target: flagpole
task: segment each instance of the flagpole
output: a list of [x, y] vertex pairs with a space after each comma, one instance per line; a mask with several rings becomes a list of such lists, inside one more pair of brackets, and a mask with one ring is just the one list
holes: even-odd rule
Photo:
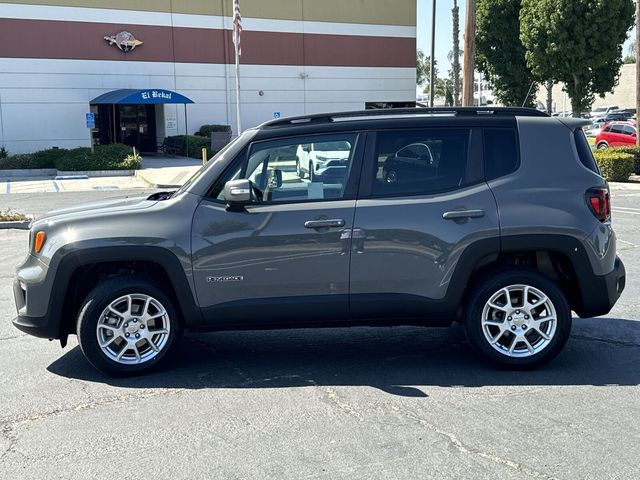
[[240, 96], [240, 78], [239, 61], [238, 46], [236, 41], [235, 44], [235, 62], [236, 84], [236, 94], [237, 100], [236, 105], [237, 127], [237, 134], [238, 136], [242, 133], [241, 124], [241, 119]]
[[241, 36], [242, 29], [241, 22], [241, 18], [239, 0], [234, 0], [233, 5], [233, 41], [235, 49], [235, 63], [236, 85], [236, 109], [237, 131], [238, 136], [242, 133], [241, 120], [241, 104], [240, 81], [240, 74]]

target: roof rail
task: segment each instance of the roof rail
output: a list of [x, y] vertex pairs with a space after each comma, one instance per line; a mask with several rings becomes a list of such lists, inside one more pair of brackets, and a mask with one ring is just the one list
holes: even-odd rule
[[549, 117], [546, 113], [532, 108], [518, 107], [435, 107], [433, 108], [421, 108], [373, 109], [332, 113], [325, 113], [291, 117], [272, 120], [264, 123], [259, 127], [273, 127], [290, 126], [299, 124], [320, 123], [330, 123], [342, 119], [360, 119], [364, 120], [368, 117], [391, 116], [426, 116], [441, 115], [472, 116], [488, 115], [497, 116], [528, 116]]

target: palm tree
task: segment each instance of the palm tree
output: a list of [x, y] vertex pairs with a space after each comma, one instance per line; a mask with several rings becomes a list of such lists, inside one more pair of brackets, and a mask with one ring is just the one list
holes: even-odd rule
[[453, 24], [453, 49], [450, 53], [449, 61], [452, 61], [453, 92], [454, 102], [457, 107], [460, 103], [460, 57], [462, 54], [459, 44], [459, 38], [460, 34], [459, 29], [459, 7], [456, 0], [453, 0], [452, 16]]

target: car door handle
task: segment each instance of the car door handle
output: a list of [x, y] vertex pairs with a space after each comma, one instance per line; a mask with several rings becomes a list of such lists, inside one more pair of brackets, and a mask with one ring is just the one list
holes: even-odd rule
[[485, 213], [484, 210], [477, 209], [475, 210], [459, 210], [446, 212], [442, 214], [443, 219], [450, 220], [462, 219], [471, 218], [479, 218], [484, 217]]
[[306, 221], [304, 225], [305, 227], [310, 229], [327, 228], [335, 228], [344, 227], [346, 223], [344, 219], [330, 219], [328, 220], [314, 220]]

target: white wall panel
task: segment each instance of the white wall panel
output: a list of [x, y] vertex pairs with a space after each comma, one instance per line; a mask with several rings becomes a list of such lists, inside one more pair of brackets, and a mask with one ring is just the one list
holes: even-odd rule
[[[84, 119], [90, 100], [104, 93], [121, 88], [164, 88], [177, 91], [194, 100], [195, 104], [189, 105], [189, 130], [191, 134], [201, 125], [207, 123], [227, 123], [235, 127], [235, 80], [233, 67], [223, 65], [101, 61], [0, 59], [0, 95], [3, 123], [0, 139], [11, 152], [29, 151], [54, 145], [68, 147], [88, 145], [88, 133], [85, 127]], [[320, 67], [241, 65], [243, 127], [248, 128], [273, 118], [274, 111], [286, 116], [332, 111], [362, 109], [366, 101], [412, 101], [415, 97], [415, 69], [405, 68]], [[184, 110], [182, 106], [166, 105], [162, 108], [162, 117], [173, 116], [177, 121], [177, 128], [165, 133], [171, 135], [184, 133]], [[300, 73], [306, 73], [308, 78], [301, 78]], [[264, 96], [257, 94], [262, 89]]]

